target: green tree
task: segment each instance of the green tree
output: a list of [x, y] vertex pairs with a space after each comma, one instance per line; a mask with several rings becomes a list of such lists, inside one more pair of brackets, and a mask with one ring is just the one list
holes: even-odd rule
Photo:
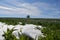
[[27, 15], [27, 18], [30, 18], [30, 15]]

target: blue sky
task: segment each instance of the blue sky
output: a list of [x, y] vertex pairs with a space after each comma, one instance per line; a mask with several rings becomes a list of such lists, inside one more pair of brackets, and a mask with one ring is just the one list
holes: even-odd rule
[[24, 18], [28, 15], [30, 15], [32, 19], [33, 18], [60, 18], [60, 0], [0, 0], [0, 17], [24, 17]]

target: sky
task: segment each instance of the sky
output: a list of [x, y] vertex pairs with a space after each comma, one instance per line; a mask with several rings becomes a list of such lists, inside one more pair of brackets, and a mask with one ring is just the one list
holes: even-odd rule
[[0, 17], [17, 17], [26, 18], [27, 15], [30, 15], [31, 18], [60, 18], [60, 0], [0, 0]]

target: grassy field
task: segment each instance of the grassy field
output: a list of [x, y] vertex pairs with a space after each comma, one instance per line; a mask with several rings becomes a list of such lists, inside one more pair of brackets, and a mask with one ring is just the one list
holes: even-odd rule
[[43, 38], [41, 37], [40, 36], [39, 40], [60, 40], [60, 19], [50, 19], [38, 18], [27, 18], [29, 19], [25, 18], [0, 18], [0, 22], [4, 22], [10, 25], [10, 24], [15, 25], [19, 23], [17, 22], [22, 22], [24, 24], [28, 23], [29, 24], [42, 25], [43, 27], [47, 27], [42, 30], [42, 32], [45, 33], [43, 34], [47, 36]]

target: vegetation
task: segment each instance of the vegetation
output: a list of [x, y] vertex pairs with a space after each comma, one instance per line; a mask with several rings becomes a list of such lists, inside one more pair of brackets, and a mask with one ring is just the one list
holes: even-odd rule
[[27, 18], [30, 18], [30, 15], [27, 15]]
[[4, 32], [3, 36], [5, 39], [3, 40], [17, 40], [17, 39], [13, 34], [12, 36], [12, 32], [15, 30], [11, 29], [12, 30], [7, 29], [7, 32]]
[[[43, 19], [35, 18], [37, 19], [33, 18], [28, 19], [26, 18], [0, 18], [0, 21], [3, 22], [4, 22], [10, 25], [10, 24], [15, 25], [19, 23], [17, 22], [22, 22], [23, 24], [22, 25], [26, 24], [25, 23], [38, 25], [42, 25], [43, 27], [47, 27], [42, 30], [42, 31], [46, 37], [41, 38], [43, 37], [39, 37], [39, 40], [60, 40], [60, 19]], [[5, 35], [5, 40], [11, 40], [14, 39], [12, 40], [17, 40], [15, 36], [10, 33], [8, 32], [6, 33], [4, 32], [6, 36]], [[22, 38], [18, 40], [31, 40], [29, 38], [31, 37], [27, 37], [27, 36], [23, 34], [23, 36], [22, 34], [20, 38]], [[7, 30], [10, 31], [12, 30]], [[38, 27], [37, 29], [39, 29]], [[14, 36], [14, 38], [12, 37]], [[10, 35], [9, 36], [9, 34], [10, 34]], [[8, 35], [8, 36], [7, 37], [7, 35]], [[10, 38], [11, 38], [12, 39], [10, 39]]]
[[3, 40], [35, 40], [27, 35], [18, 33], [19, 37], [19, 39], [15, 38], [17, 37], [12, 34], [13, 32], [14, 31], [15, 31], [13, 27], [10, 31], [8, 28], [6, 33], [5, 31], [3, 35], [2, 35], [5, 39]]

